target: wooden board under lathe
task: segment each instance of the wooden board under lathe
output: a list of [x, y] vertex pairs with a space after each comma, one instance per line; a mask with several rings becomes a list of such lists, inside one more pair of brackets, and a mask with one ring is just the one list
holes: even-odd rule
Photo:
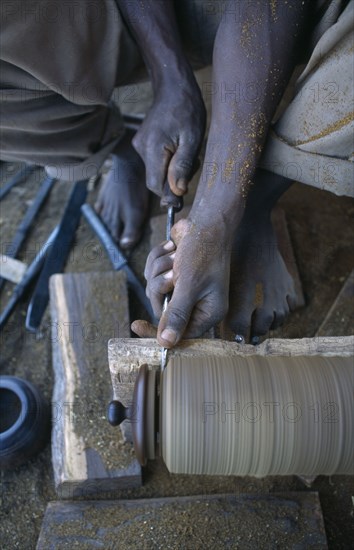
[[53, 403], [52, 458], [56, 490], [60, 498], [87, 497], [126, 488], [141, 486], [141, 468], [133, 454], [131, 444], [124, 442], [120, 431], [111, 427], [106, 417], [107, 406], [112, 396], [112, 390], [107, 362], [107, 342], [112, 335], [128, 337], [130, 333], [126, 281], [123, 272], [93, 272], [87, 273], [56, 275], [51, 278], [50, 285], [53, 366], [55, 375]]
[[211, 548], [328, 548], [319, 498], [317, 492], [289, 492], [291, 493], [205, 495], [131, 500], [71, 502], [52, 502], [48, 504], [37, 545], [37, 550], [46, 550], [50, 548], [57, 548], [61, 550], [76, 548], [96, 549], [133, 548], [184, 548], [188, 549]]

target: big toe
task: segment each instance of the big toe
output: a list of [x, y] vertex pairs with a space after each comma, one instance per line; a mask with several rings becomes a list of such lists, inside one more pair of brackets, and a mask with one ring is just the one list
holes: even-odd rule
[[251, 334], [251, 339], [264, 335], [269, 331], [274, 321], [275, 315], [274, 310], [270, 308], [263, 307], [261, 308], [257, 308], [254, 313], [252, 317]]
[[124, 249], [129, 249], [133, 247], [138, 243], [141, 238], [142, 234], [142, 227], [144, 223], [145, 219], [145, 210], [136, 210], [131, 212], [129, 217], [124, 225], [124, 229], [121, 235], [119, 240], [120, 246]]
[[94, 209], [96, 210], [97, 214], [101, 214], [103, 207], [103, 202], [100, 197], [98, 197], [94, 205]]
[[118, 242], [120, 235], [121, 224], [119, 215], [116, 209], [110, 205], [105, 202], [99, 212], [99, 215], [103, 222], [114, 239]]

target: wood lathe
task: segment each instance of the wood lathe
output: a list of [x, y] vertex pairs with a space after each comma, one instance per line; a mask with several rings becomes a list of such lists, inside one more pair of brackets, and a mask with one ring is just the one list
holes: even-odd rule
[[[204, 353], [181, 353], [177, 350], [160, 349], [160, 369], [139, 357], [137, 365], [115, 371], [114, 362], [110, 356], [110, 367], [115, 394], [119, 399], [121, 391], [120, 381], [127, 370], [136, 377], [131, 402], [115, 399], [109, 404], [108, 421], [114, 426], [129, 421], [136, 455], [142, 466], [160, 454], [170, 473], [184, 474], [231, 475], [263, 477], [269, 475], [300, 475], [304, 476], [348, 474], [353, 472], [353, 344], [346, 353], [337, 341], [324, 342], [323, 353], [313, 353], [313, 342], [304, 340], [294, 348], [290, 341], [275, 342], [275, 353], [267, 353], [267, 342], [255, 347], [243, 345], [243, 339], [237, 338], [235, 343], [220, 342], [222, 353], [215, 353], [215, 340], [205, 344]], [[168, 209], [166, 239], [170, 241], [176, 208], [168, 199], [171, 193], [166, 185], [166, 192]], [[133, 359], [127, 345], [127, 362]], [[163, 309], [166, 309], [170, 297], [166, 296]], [[320, 338], [317, 342], [320, 350], [322, 342]], [[189, 344], [184, 342], [185, 352]]]
[[[142, 364], [136, 369], [135, 356], [137, 350], [128, 351], [131, 375], [137, 374], [131, 403], [114, 400], [109, 405], [109, 420], [114, 426], [124, 421], [131, 423], [135, 452], [141, 465], [160, 454], [170, 473], [221, 475], [248, 475], [260, 477], [271, 475], [318, 475], [349, 474], [353, 472], [353, 338], [348, 336], [338, 348], [338, 338], [317, 339], [315, 343], [311, 339], [265, 342], [256, 348], [223, 341], [205, 341], [200, 344], [185, 342], [180, 350], [172, 350], [167, 366], [163, 371], [156, 366], [157, 350], [155, 355], [150, 351], [151, 365]], [[113, 384], [118, 390], [116, 356], [118, 339], [111, 342], [110, 363]]]

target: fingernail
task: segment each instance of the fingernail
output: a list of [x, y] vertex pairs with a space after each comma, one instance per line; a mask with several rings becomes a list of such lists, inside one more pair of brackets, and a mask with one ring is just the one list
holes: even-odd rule
[[172, 243], [174, 242], [170, 240], [166, 242], [163, 246], [163, 248], [167, 251], [172, 251], [175, 247], [174, 243]]
[[181, 191], [185, 193], [187, 191], [188, 185], [186, 180], [184, 179], [179, 179], [177, 182], [177, 188]]
[[177, 340], [177, 336], [176, 332], [173, 329], [167, 328], [163, 330], [161, 334], [161, 338], [170, 344], [173, 345], [175, 344]]
[[175, 252], [172, 254], [170, 254], [170, 259], [174, 260], [176, 255]]
[[132, 247], [135, 243], [134, 239], [127, 237], [122, 237], [119, 242], [122, 248], [124, 248], [124, 249]]
[[163, 278], [169, 280], [171, 280], [173, 277], [173, 270], [171, 270], [163, 274]]

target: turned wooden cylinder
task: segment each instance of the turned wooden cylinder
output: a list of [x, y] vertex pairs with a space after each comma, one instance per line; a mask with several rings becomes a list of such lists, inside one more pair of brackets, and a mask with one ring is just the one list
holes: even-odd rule
[[159, 374], [145, 366], [141, 367], [134, 391], [134, 401], [130, 417], [137, 456], [142, 465], [159, 451], [170, 473], [221, 475], [247, 475], [261, 477], [268, 475], [328, 475], [353, 473], [353, 359], [349, 357], [262, 357], [258, 356], [221, 358], [208, 356], [185, 359], [176, 356], [170, 360], [164, 372]]

